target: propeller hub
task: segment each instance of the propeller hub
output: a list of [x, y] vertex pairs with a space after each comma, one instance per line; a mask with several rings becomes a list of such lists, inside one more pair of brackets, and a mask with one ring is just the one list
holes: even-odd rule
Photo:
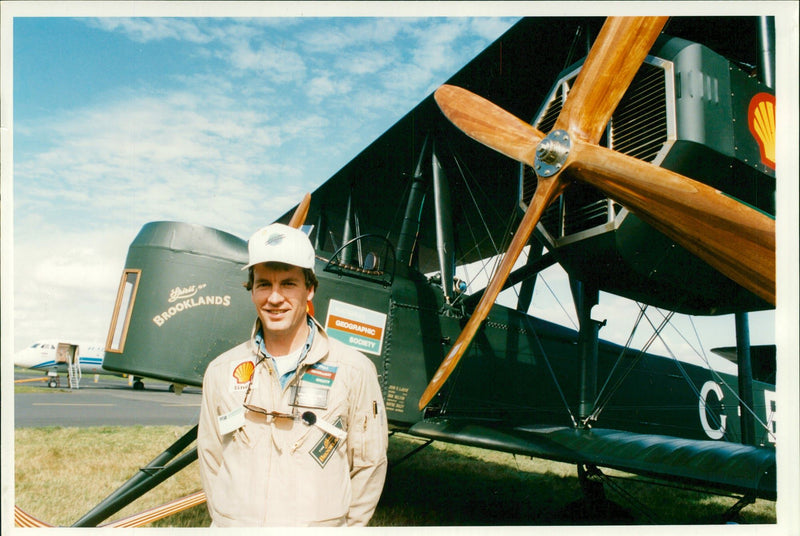
[[554, 130], [544, 137], [537, 147], [534, 163], [535, 172], [540, 176], [544, 177], [548, 177], [553, 175], [561, 170], [569, 155], [571, 147], [571, 140], [568, 133], [563, 130]]

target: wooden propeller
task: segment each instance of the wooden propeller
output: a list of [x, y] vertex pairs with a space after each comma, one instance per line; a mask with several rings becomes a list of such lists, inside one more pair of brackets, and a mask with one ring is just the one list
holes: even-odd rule
[[[306, 193], [293, 214], [288, 224], [291, 227], [299, 229], [304, 223], [309, 211], [311, 199], [311, 193]], [[314, 317], [314, 307], [312, 301], [307, 301], [307, 313]]]
[[306, 193], [304, 197], [295, 210], [289, 223], [288, 224], [290, 227], [299, 228], [303, 225], [307, 216], [309, 210], [311, 198], [311, 193]]
[[551, 132], [546, 137], [538, 130], [486, 100], [460, 88], [444, 85], [436, 91], [435, 98], [445, 116], [470, 137], [533, 168], [538, 178], [537, 189], [504, 257], [472, 315], [420, 399], [419, 410], [426, 406], [442, 386], [466, 351], [478, 328], [488, 315], [513, 266], [547, 206], [574, 180], [581, 180], [597, 187], [729, 277], [768, 301], [775, 302], [775, 228], [773, 219], [697, 181], [596, 145], [613, 112], [667, 20], [660, 17], [612, 17], [606, 21], [585, 62]]

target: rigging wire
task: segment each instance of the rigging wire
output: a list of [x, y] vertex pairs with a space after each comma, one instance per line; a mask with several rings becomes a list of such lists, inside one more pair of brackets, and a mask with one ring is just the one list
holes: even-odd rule
[[[640, 306], [639, 313], [635, 321], [630, 334], [618, 357], [607, 376], [604, 384], [598, 392], [593, 405], [595, 408], [599, 408], [599, 402], [610, 382], [617, 368], [621, 363], [623, 357], [632, 344], [633, 337], [643, 316], [644, 312]], [[599, 411], [596, 409], [589, 417], [591, 419], [595, 419], [599, 415]]]
[[[404, 203], [398, 201], [394, 214], [391, 219], [385, 235], [386, 241], [390, 240], [392, 229], [396, 228], [400, 229], [402, 226], [402, 219], [401, 212], [404, 208]], [[413, 181], [413, 177], [412, 180], [407, 181], [402, 194], [399, 198], [400, 200], [404, 200], [408, 199]], [[401, 176], [409, 176], [402, 172]]]
[[[488, 238], [494, 251], [494, 255], [498, 255], [500, 253], [500, 249], [496, 243], [484, 216], [482, 210], [480, 210], [476, 196], [471, 186], [472, 183], [468, 177], [464, 167], [465, 165], [457, 156], [454, 152], [451, 152], [452, 156], [464, 182], [465, 188], [469, 195], [469, 199], [476, 208], [477, 213], [483, 226], [487, 233]], [[475, 243], [474, 249], [479, 249], [479, 243], [473, 233], [474, 244]], [[474, 183], [476, 189], [480, 189], [476, 180]], [[471, 171], [468, 176], [472, 177]], [[482, 254], [480, 258], [484, 258]]]
[[[478, 255], [481, 259], [485, 258], [484, 254], [481, 251], [480, 245], [474, 228], [470, 219], [465, 220], [473, 245], [472, 250], [464, 252], [464, 256], [468, 255], [473, 250], [477, 251]], [[463, 181], [464, 181], [466, 191], [469, 193], [471, 201], [477, 206], [477, 203], [469, 186], [469, 182], [459, 159], [453, 152], [452, 154], [453, 158]], [[497, 247], [494, 243], [491, 234], [488, 234], [493, 247], [497, 252]], [[482, 215], [480, 209], [477, 214]], [[485, 228], [486, 224], [485, 221], [483, 221]], [[487, 274], [488, 277], [491, 274]]]
[[[704, 350], [700, 356], [703, 360], [711, 372], [712, 376], [729, 390], [737, 400], [740, 407], [744, 407], [758, 422], [767, 432], [770, 437], [775, 441], [776, 437], [768, 425], [762, 421], [753, 408], [744, 403], [738, 392], [731, 387], [719, 373], [711, 365]], [[689, 316], [690, 323], [699, 342], [700, 337], [693, 319]]]
[[[674, 312], [665, 313], [659, 309], [656, 309], [663, 319], [657, 327], [647, 314], [647, 305], [638, 304], [640, 311], [633, 328], [632, 333], [618, 359], [608, 376], [606, 382], [595, 400], [595, 409], [586, 421], [596, 421], [600, 414], [631, 371], [636, 363], [656, 339], [660, 340], [671, 358], [675, 363], [679, 371], [699, 402], [705, 408], [706, 404], [700, 392], [691, 380], [684, 366], [672, 350], [662, 334], [666, 326], [670, 325], [673, 329], [705, 362], [713, 378], [722, 383], [737, 400], [758, 422], [767, 432], [770, 437], [775, 438], [767, 424], [762, 421], [753, 409], [744, 404], [738, 394], [711, 365], [706, 354], [699, 351], [693, 345], [671, 322]], [[600, 401], [624, 354], [630, 346], [633, 334], [644, 317], [654, 331], [625, 374], [618, 379], [604, 401]], [[720, 417], [710, 412], [709, 416], [717, 426], [721, 425]], [[702, 345], [700, 338], [693, 320], [689, 317], [698, 341]]]
[[[490, 279], [502, 260], [501, 251], [494, 239], [477, 201], [475, 193], [470, 185], [474, 183], [474, 188], [478, 190], [480, 194], [484, 195], [479, 182], [472, 179], [472, 174], [465, 168], [466, 164], [451, 149], [451, 154], [464, 183], [470, 199], [480, 217], [484, 228], [494, 250], [493, 262], [483, 262], [478, 273]], [[576, 321], [570, 314], [562, 301], [546, 279], [540, 273], [535, 277], [544, 284], [558, 305], [573, 328], [578, 329]], [[506, 226], [503, 235], [508, 243], [512, 238], [511, 229], [515, 218], [513, 214], [506, 219]], [[487, 256], [480, 253], [478, 241], [471, 223], [468, 219], [467, 224], [471, 234], [475, 249], [479, 251], [479, 256], [484, 260]], [[470, 284], [478, 276], [469, 276], [466, 265], [462, 265], [466, 278]], [[457, 303], [464, 296], [463, 294], [456, 297], [453, 304]], [[516, 287], [512, 287], [513, 292], [519, 298], [519, 291]], [[530, 255], [526, 250], [525, 255]], [[502, 248], [507, 244], [501, 244]]]
[[569, 313], [561, 300], [544, 277], [540, 272], [537, 276], [537, 279], [542, 281], [549, 291], [554, 299], [561, 309], [568, 320], [572, 325], [575, 330], [580, 329], [576, 321]]
[[[701, 392], [694, 384], [683, 366], [659, 332], [658, 336], [665, 348], [667, 352], [675, 363], [682, 376], [702, 406], [703, 410], [707, 410], [707, 405], [705, 399], [701, 396]], [[721, 417], [712, 413], [710, 415], [712, 419], [717, 426], [721, 426]], [[655, 327], [653, 323], [646, 314], [645, 317], [650, 324], [655, 330]], [[659, 311], [663, 315], [663, 312]]]
[[531, 333], [532, 333], [551, 376], [561, 399], [566, 409], [572, 423], [574, 427], [577, 427], [577, 422], [573, 413], [567, 401], [564, 393], [556, 376], [546, 352], [531, 319], [528, 315], [524, 315], [523, 319]]
[[[654, 342], [660, 338], [660, 333], [668, 324], [675, 312], [670, 311], [657, 329], [654, 325], [654, 332], [648, 339], [632, 360], [626, 371], [617, 379], [603, 401], [601, 403], [602, 392], [596, 397], [595, 408], [590, 415], [586, 418], [586, 422], [592, 422], [597, 420], [600, 414], [610, 402], [613, 397], [633, 370], [635, 366]], [[629, 347], [632, 337], [632, 335], [621, 352], [617, 362], [614, 366], [614, 370], [621, 361]], [[642, 313], [637, 319], [637, 326], [643, 315], [646, 319], [648, 315], [643, 311], [648, 307], [637, 302]], [[604, 390], [611, 378], [610, 374], [602, 390]]]
[[[499, 263], [499, 258], [501, 251], [494, 239], [489, 227], [478, 202], [473, 188], [480, 190], [479, 184], [475, 181], [469, 180], [472, 176], [468, 169], [465, 170], [463, 163], [451, 149], [451, 154], [462, 179], [470, 201], [475, 208], [481, 223], [490, 242], [493, 251], [493, 255], [486, 255], [481, 252], [479, 242], [470, 219], [465, 220], [474, 245], [473, 250], [477, 251], [480, 258], [483, 259], [490, 257], [494, 258], [493, 267], [489, 268], [492, 263], [486, 262], [481, 262], [481, 268], [478, 273], [484, 275], [490, 280]], [[467, 272], [466, 265], [462, 266], [470, 285], [477, 275], [471, 278]], [[513, 216], [507, 219], [507, 224], [506, 231], [510, 228]], [[463, 296], [461, 295], [454, 300], [454, 303]], [[504, 232], [505, 237], [509, 232]], [[469, 252], [464, 253], [466, 256]]]
[[[470, 200], [474, 206], [494, 251], [493, 262], [482, 262], [480, 273], [484, 273], [490, 280], [502, 260], [501, 252], [491, 232], [472, 188], [471, 173], [467, 177], [468, 171], [452, 149], [451, 154], [463, 181]], [[523, 318], [534, 337], [561, 399], [574, 427], [578, 425], [554, 371], [536, 330], [529, 318], [526, 314]], [[505, 239], [501, 247], [505, 247], [511, 239], [511, 231], [514, 220], [513, 212], [510, 217], [505, 218], [506, 226], [502, 235]], [[473, 239], [474, 246], [482, 259], [487, 258], [480, 251], [480, 247], [471, 222], [467, 220], [467, 226]], [[545, 281], [546, 285], [564, 311], [568, 318], [573, 321], [549, 284]], [[446, 410], [452, 391], [446, 397], [441, 410]], [[455, 383], [460, 371], [457, 367], [453, 381]], [[475, 182], [475, 189], [480, 190], [480, 184]], [[493, 264], [491, 270], [487, 269], [490, 264]], [[518, 290], [514, 288], [514, 292], [518, 295]], [[461, 297], [459, 295], [454, 303]]]
[[[690, 323], [700, 346], [701, 351], [698, 351], [674, 325], [672, 326], [676, 333], [690, 346], [706, 365], [712, 378], [726, 387], [733, 397], [737, 400], [739, 407], [743, 407], [759, 424], [766, 431], [770, 438], [776, 439], [768, 424], [763, 422], [756, 412], [755, 409], [744, 403], [737, 391], [730, 386], [715, 368], [711, 364], [701, 342], [699, 333], [692, 317], [688, 316]], [[662, 339], [663, 343], [672, 358], [681, 369], [680, 361], [670, 350], [666, 342]], [[696, 393], [703, 406], [705, 407], [705, 401]], [[717, 420], [716, 416], [712, 417]], [[664, 313], [659, 311], [662, 315]], [[717, 422], [714, 424], [721, 424]]]

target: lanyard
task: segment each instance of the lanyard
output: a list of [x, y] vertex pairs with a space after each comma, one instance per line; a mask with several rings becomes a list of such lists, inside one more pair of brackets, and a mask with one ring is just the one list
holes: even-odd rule
[[[269, 417], [278, 418], [289, 418], [296, 421], [300, 418], [297, 414], [297, 402], [299, 390], [299, 375], [297, 375], [297, 368], [303, 361], [307, 355], [312, 345], [316, 331], [316, 326], [310, 318], [307, 318], [309, 329], [309, 334], [300, 354], [296, 365], [292, 370], [279, 377], [279, 381], [282, 389], [285, 388], [287, 382], [291, 379], [294, 387], [294, 396], [291, 404], [292, 408], [292, 413], [285, 413], [272, 410], [267, 410], [247, 403], [252, 390], [253, 382], [252, 380], [248, 386], [243, 402], [243, 407], [248, 410], [263, 414]], [[256, 363], [256, 367], [263, 361], [269, 358], [274, 359], [266, 349], [264, 342], [262, 328], [257, 333], [255, 340], [260, 352], [259, 358]]]

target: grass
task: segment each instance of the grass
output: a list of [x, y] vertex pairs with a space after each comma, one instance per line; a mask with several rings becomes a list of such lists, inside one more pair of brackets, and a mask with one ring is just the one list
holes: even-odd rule
[[[40, 385], [38, 383], [33, 385], [29, 384], [14, 384], [14, 394], [25, 393], [37, 393], [48, 392], [44, 389], [49, 389], [46, 384]], [[56, 388], [51, 390], [53, 392], [66, 392], [70, 390], [68, 389], [60, 388]]]
[[[620, 523], [695, 524], [721, 523], [722, 515], [737, 501], [732, 498], [718, 497], [631, 481], [624, 481], [621, 485], [647, 507], [645, 512], [630, 510], [631, 519], [612, 512], [586, 514], [573, 504], [581, 495], [574, 467], [566, 464], [523, 458], [504, 453], [460, 446], [435, 443], [414, 456], [391, 468], [387, 484], [371, 524], [376, 526], [553, 525]], [[58, 525], [71, 525], [187, 430], [183, 427], [153, 426], [149, 427], [38, 428], [16, 429], [15, 434], [15, 478], [16, 504], [34, 517]], [[108, 520], [118, 519], [201, 489], [197, 464], [192, 464]], [[204, 504], [153, 524], [164, 527], [204, 527], [211, 522]], [[743, 510], [738, 521], [751, 524], [767, 524], [776, 522], [775, 503], [761, 500]], [[419, 439], [396, 434], [390, 442], [389, 459], [395, 462], [422, 443]], [[607, 496], [629, 509], [629, 504], [609, 490]]]
[[[141, 467], [145, 465], [185, 432], [189, 428], [174, 426], [157, 426], [147, 427], [136, 426], [132, 427], [94, 427], [85, 429], [66, 427], [24, 428], [15, 430], [15, 480], [16, 504], [31, 515], [43, 521], [60, 526], [70, 525], [127, 480]], [[109, 521], [127, 516], [190, 493], [200, 488], [197, 464], [193, 464], [113, 516]], [[164, 526], [170, 526], [175, 520], [166, 519]]]

